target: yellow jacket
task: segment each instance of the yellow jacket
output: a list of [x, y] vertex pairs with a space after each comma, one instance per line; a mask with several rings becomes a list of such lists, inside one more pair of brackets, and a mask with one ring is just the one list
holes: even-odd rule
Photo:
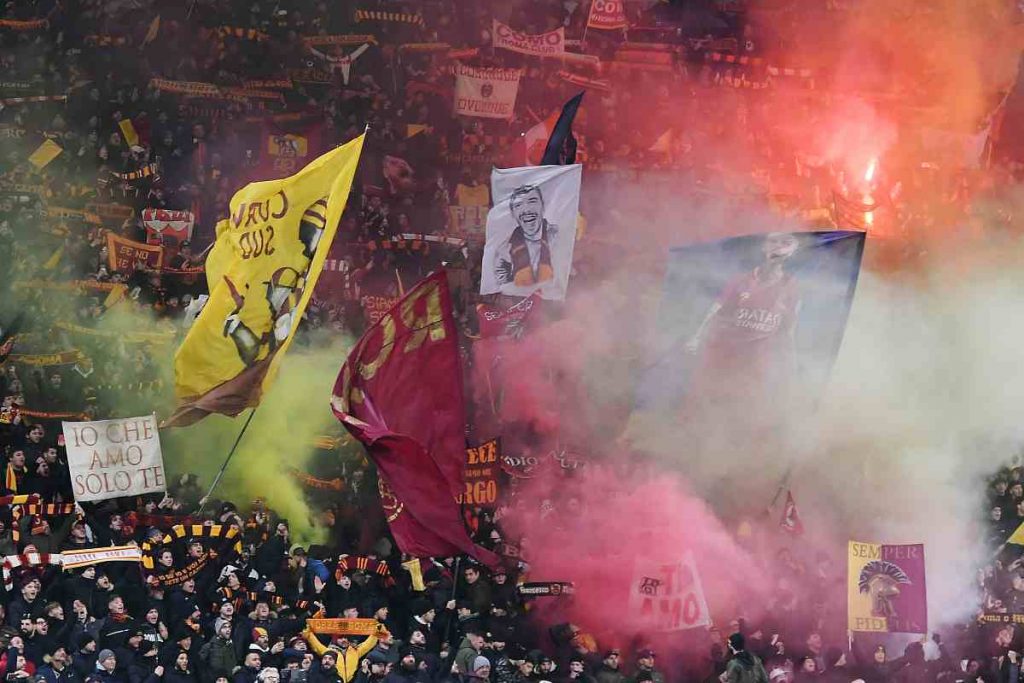
[[[369, 636], [357, 646], [347, 648], [345, 651], [333, 650], [337, 654], [336, 669], [339, 676], [345, 683], [350, 683], [359, 671], [360, 660], [377, 645], [380, 633], [387, 633], [382, 625], [378, 625], [378, 633]], [[315, 655], [319, 658], [331, 648], [324, 646], [316, 636], [307, 627], [302, 634]]]

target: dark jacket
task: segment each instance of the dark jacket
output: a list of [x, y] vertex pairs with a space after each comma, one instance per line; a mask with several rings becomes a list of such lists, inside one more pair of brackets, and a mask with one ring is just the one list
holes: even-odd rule
[[749, 652], [741, 651], [734, 656], [727, 664], [726, 673], [728, 683], [768, 683], [768, 676], [760, 659]]
[[78, 650], [73, 654], [72, 661], [72, 666], [83, 680], [87, 678], [95, 669], [98, 651], [87, 653]]
[[93, 678], [97, 680], [101, 683], [129, 683], [127, 677], [115, 671], [114, 673], [107, 672], [105, 669], [99, 668], [90, 673], [89, 678]]
[[238, 662], [233, 641], [218, 636], [202, 646], [199, 652], [199, 658], [203, 665], [201, 678], [212, 681], [221, 676], [230, 678], [231, 673]]
[[176, 668], [174, 668], [165, 670], [163, 677], [163, 683], [197, 683], [196, 678], [192, 671], [183, 672]]
[[256, 683], [258, 674], [259, 672], [243, 666], [233, 676], [232, 683]]
[[618, 669], [613, 669], [602, 663], [597, 670], [594, 677], [598, 683], [625, 683], [627, 679], [625, 675]]
[[318, 661], [313, 663], [308, 673], [307, 683], [340, 683], [341, 679], [335, 667], [330, 667], [324, 668]]
[[37, 672], [37, 676], [41, 676], [45, 678], [48, 683], [82, 683], [83, 678], [69, 663], [62, 671], [58, 672], [49, 664], [40, 668]]

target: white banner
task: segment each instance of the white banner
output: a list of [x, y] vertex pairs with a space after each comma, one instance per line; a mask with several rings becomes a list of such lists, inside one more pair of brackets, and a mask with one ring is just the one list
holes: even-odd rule
[[155, 414], [146, 416], [89, 422], [62, 422], [74, 496], [77, 501], [91, 501], [161, 492], [167, 489]]
[[562, 56], [565, 51], [565, 28], [560, 26], [557, 30], [539, 34], [529, 34], [515, 30], [500, 21], [492, 19], [492, 27], [493, 47], [506, 49], [518, 53], [539, 56]]
[[130, 545], [101, 548], [66, 551], [62, 553], [62, 566], [65, 571], [79, 567], [114, 561], [142, 562], [142, 551], [138, 546]]
[[543, 299], [561, 300], [565, 298], [573, 257], [582, 173], [582, 165], [544, 166], [492, 170], [492, 196], [495, 204], [488, 214], [481, 280], [481, 294], [500, 293], [523, 298], [538, 291]]
[[630, 587], [629, 610], [631, 623], [643, 624], [645, 629], [662, 632], [686, 630], [710, 625], [711, 621], [696, 565], [692, 553], [687, 552], [680, 562], [665, 564], [637, 560], [634, 566], [633, 582]]
[[455, 90], [454, 113], [463, 115], [486, 118], [507, 119], [513, 115], [521, 73], [520, 69], [476, 68], [458, 64], [454, 68], [455, 78]]
[[163, 244], [169, 242], [176, 244], [186, 240], [191, 240], [194, 223], [194, 215], [188, 211], [175, 211], [149, 208], [142, 211], [142, 219], [147, 235], [147, 242], [151, 244]]

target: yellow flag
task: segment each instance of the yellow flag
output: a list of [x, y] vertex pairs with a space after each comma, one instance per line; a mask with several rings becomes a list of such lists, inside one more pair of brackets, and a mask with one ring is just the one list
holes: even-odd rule
[[39, 170], [47, 165], [63, 152], [63, 149], [56, 143], [51, 140], [47, 139], [29, 156], [28, 161]]
[[419, 557], [412, 559], [402, 562], [401, 565], [410, 575], [411, 584], [414, 591], [425, 591], [426, 587], [424, 581]]
[[1021, 524], [1009, 537], [1006, 542], [1007, 544], [1024, 545], [1024, 524]]
[[259, 403], [262, 394], [272, 383], [277, 365], [290, 343], [319, 277], [347, 200], [365, 137], [361, 136], [320, 157], [292, 176], [279, 180], [252, 183], [236, 193], [230, 203], [229, 217], [218, 224], [216, 242], [207, 258], [206, 269], [210, 298], [175, 355], [175, 390], [180, 406], [165, 424], [186, 426], [213, 412], [234, 415]]
[[139, 141], [138, 134], [134, 128], [133, 123], [130, 118], [124, 118], [119, 121], [119, 125], [125, 140], [129, 146], [133, 146], [138, 145]]

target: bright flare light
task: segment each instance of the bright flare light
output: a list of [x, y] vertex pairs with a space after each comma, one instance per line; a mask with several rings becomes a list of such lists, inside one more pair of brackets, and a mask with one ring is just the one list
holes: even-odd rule
[[868, 183], [872, 182], [877, 168], [877, 158], [873, 158], [870, 162], [868, 166], [864, 175], [864, 180]]

